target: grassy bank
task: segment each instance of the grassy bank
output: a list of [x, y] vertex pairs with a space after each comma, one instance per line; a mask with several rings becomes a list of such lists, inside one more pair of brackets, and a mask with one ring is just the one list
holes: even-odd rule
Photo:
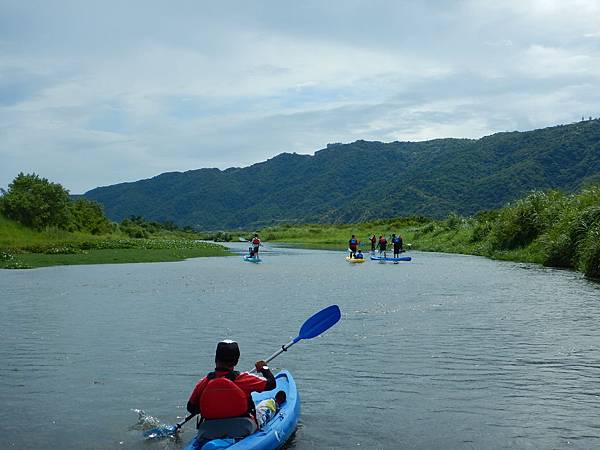
[[132, 238], [118, 230], [112, 233], [97, 235], [80, 232], [70, 232], [55, 228], [49, 228], [37, 231], [0, 216], [0, 268], [30, 268], [56, 265], [153, 262], [177, 261], [195, 257], [229, 255], [224, 246], [196, 241], [198, 236], [189, 232], [161, 230], [147, 238]]
[[498, 210], [483, 212], [468, 218], [451, 215], [445, 220], [436, 221], [418, 217], [393, 219], [354, 224], [325, 225], [321, 224], [305, 225], [286, 225], [262, 229], [261, 236], [265, 241], [297, 243], [322, 248], [345, 249], [349, 238], [354, 233], [362, 242], [362, 249], [369, 248], [368, 238], [371, 234], [388, 236], [392, 233], [401, 234], [405, 243], [410, 243], [412, 249], [479, 255], [497, 259], [537, 263], [552, 267], [571, 268], [582, 272], [589, 278], [600, 279], [600, 186], [594, 186], [572, 195], [566, 195], [558, 191], [535, 192]]

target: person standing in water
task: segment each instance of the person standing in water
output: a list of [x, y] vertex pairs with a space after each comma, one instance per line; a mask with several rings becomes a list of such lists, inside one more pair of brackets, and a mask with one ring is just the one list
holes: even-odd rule
[[379, 252], [380, 256], [383, 252], [384, 259], [386, 257], [387, 241], [387, 240], [384, 235], [380, 235], [378, 244], [379, 250]]
[[356, 235], [352, 235], [350, 240], [348, 242], [350, 253], [349, 257], [351, 258], [355, 258], [356, 256], [357, 247], [359, 243], [359, 242], [355, 236]]
[[392, 238], [391, 240], [393, 247], [394, 258], [400, 257], [399, 256], [402, 250], [402, 239], [399, 234], [397, 237], [395, 234], [392, 234]]
[[376, 248], [377, 239], [375, 235], [373, 234], [370, 239], [371, 245], [371, 252], [374, 253]]
[[260, 245], [261, 245], [261, 241], [259, 238], [257, 233], [255, 233], [253, 238], [251, 242], [252, 242], [252, 248], [251, 257], [255, 257], [258, 258], [258, 254]]

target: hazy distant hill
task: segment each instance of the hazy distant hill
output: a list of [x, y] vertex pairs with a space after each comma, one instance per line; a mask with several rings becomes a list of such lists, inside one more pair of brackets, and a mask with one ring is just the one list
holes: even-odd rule
[[440, 139], [422, 142], [396, 142], [388, 143], [359, 141], [349, 144], [332, 144], [312, 156], [283, 153], [269, 160], [245, 168], [205, 169], [160, 174], [154, 178], [93, 189], [84, 195], [105, 205], [106, 214], [116, 221], [134, 214], [158, 221], [172, 220], [180, 225], [189, 225], [203, 229], [228, 229], [286, 222], [348, 222], [410, 214], [442, 217], [451, 212], [466, 214], [497, 207], [532, 189], [557, 187], [571, 192], [588, 183], [600, 183], [600, 119], [525, 132], [499, 133], [476, 140], [464, 139]]

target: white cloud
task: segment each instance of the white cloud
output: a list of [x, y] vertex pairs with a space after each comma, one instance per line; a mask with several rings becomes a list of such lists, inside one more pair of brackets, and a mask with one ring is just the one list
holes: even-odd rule
[[0, 9], [0, 186], [6, 186], [19, 170], [36, 171], [79, 192], [101, 185], [152, 176], [165, 171], [247, 165], [285, 151], [311, 153], [330, 142], [360, 139], [385, 140], [415, 140], [442, 137], [476, 137], [505, 129], [540, 127], [596, 114], [600, 50], [596, 44], [598, 2], [518, 2], [451, 2], [441, 9], [437, 3], [351, 2], [304, 2], [291, 7], [278, 2], [199, 5], [185, 0], [176, 8], [157, 2], [105, 2], [101, 4], [4, 2]]

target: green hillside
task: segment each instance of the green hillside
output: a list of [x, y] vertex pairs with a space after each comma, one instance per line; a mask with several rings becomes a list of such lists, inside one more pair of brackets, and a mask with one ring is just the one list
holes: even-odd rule
[[441, 218], [452, 212], [469, 216], [481, 210], [497, 208], [535, 189], [559, 188], [570, 193], [586, 185], [600, 182], [600, 120], [592, 120], [526, 132], [498, 133], [478, 140], [460, 139], [441, 139], [422, 142], [395, 142], [389, 143], [358, 141], [350, 144], [332, 144], [312, 156], [283, 153], [267, 161], [244, 168], [206, 169], [161, 174], [151, 179], [93, 189], [85, 194], [86, 198], [102, 203], [108, 216], [115, 221], [133, 215], [139, 215], [152, 220], [167, 221], [204, 230], [250, 228], [282, 223], [350, 223], [398, 216], [417, 215]]

